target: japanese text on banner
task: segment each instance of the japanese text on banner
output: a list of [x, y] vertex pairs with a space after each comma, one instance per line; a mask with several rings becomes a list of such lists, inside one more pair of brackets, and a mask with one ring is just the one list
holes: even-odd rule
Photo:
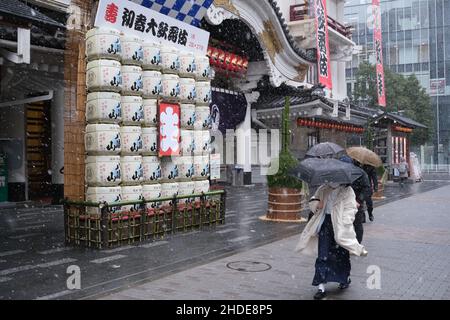
[[126, 34], [138, 36], [146, 40], [153, 40], [182, 50], [189, 51], [202, 55], [206, 55], [209, 38], [209, 33], [203, 30], [168, 16], [129, 1], [121, 0], [100, 0], [96, 16], [95, 23], [95, 27], [111, 28], [116, 29]]
[[314, 0], [315, 20], [316, 29], [317, 51], [318, 68], [319, 82], [325, 86], [330, 89], [332, 88], [332, 79], [331, 75], [329, 50], [328, 31], [327, 11], [326, 6], [326, 0]]
[[382, 53], [382, 41], [381, 24], [380, 5], [379, 0], [372, 0], [372, 7], [374, 19], [374, 47], [376, 55], [376, 84], [378, 100], [378, 105], [386, 107], [386, 98], [384, 78], [383, 58]]

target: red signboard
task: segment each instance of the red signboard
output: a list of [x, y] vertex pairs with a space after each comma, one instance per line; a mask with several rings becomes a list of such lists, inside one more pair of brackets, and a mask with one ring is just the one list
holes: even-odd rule
[[383, 58], [382, 53], [382, 43], [381, 22], [380, 5], [379, 0], [372, 0], [372, 6], [374, 21], [374, 48], [376, 55], [376, 78], [378, 101], [378, 105], [386, 107], [386, 98], [384, 78]]
[[326, 0], [314, 0], [315, 20], [316, 31], [317, 51], [318, 70], [319, 82], [329, 89], [333, 88], [332, 87], [332, 81], [330, 63], [329, 36], [328, 38], [328, 22], [326, 4]]
[[180, 154], [180, 147], [179, 143], [180, 139], [180, 107], [178, 104], [160, 103], [159, 106], [159, 115], [160, 119], [159, 136], [159, 156], [170, 156], [175, 155], [175, 156]]

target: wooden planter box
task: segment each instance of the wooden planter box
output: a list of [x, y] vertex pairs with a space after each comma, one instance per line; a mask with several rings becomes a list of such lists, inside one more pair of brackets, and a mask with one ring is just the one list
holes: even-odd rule
[[302, 194], [300, 189], [286, 188], [269, 188], [268, 197], [268, 209], [267, 218], [275, 220], [301, 220], [300, 213], [302, 209], [301, 204]]

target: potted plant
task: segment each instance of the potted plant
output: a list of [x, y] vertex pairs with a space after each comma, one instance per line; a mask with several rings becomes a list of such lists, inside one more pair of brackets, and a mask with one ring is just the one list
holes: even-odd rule
[[289, 125], [289, 97], [285, 97], [285, 106], [282, 117], [282, 147], [278, 159], [278, 171], [274, 174], [267, 176], [269, 190], [268, 195], [268, 211], [266, 218], [270, 220], [285, 221], [301, 221], [301, 196], [302, 184], [300, 180], [288, 174], [290, 170], [298, 165], [298, 161], [291, 153], [288, 148], [290, 138]]

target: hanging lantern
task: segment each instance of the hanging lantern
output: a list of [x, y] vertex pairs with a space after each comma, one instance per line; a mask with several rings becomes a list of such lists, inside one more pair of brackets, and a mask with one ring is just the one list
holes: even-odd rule
[[229, 53], [227, 52], [225, 56], [225, 63], [224, 68], [229, 71], [232, 71], [233, 69], [232, 62], [231, 62], [234, 56], [234, 54], [233, 53]]
[[218, 65], [218, 61], [219, 53], [220, 53], [218, 48], [212, 48], [211, 53], [212, 63], [214, 66]]
[[225, 52], [223, 50], [219, 49], [218, 48], [218, 52], [217, 65], [218, 67], [223, 68], [225, 61]]
[[231, 67], [233, 72], [238, 72], [238, 68], [239, 69], [237, 64], [238, 56], [239, 55], [233, 54], [231, 61], [232, 67]]
[[245, 71], [247, 70], [248, 66], [248, 60], [249, 59], [245, 58], [243, 60], [243, 67]]

